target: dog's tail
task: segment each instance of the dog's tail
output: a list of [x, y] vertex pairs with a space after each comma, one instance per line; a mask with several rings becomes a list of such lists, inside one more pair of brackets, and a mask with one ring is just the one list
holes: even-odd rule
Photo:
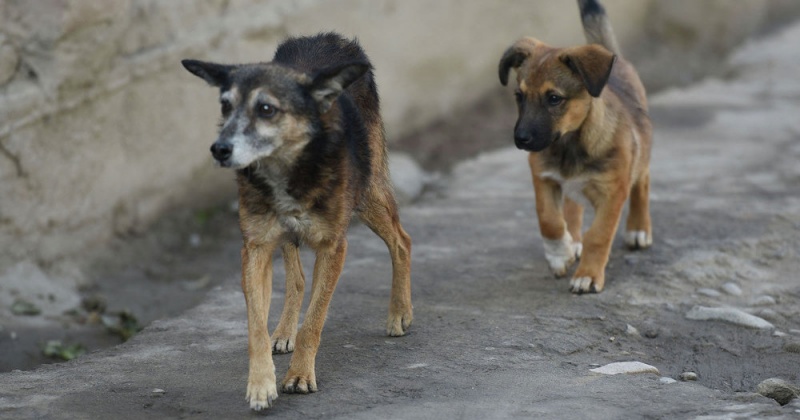
[[585, 36], [589, 44], [599, 44], [617, 55], [621, 55], [621, 51], [604, 8], [598, 0], [578, 0]]

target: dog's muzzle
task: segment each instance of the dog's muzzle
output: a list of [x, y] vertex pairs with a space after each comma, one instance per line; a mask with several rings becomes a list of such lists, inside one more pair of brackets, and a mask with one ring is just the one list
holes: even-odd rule
[[523, 134], [515, 132], [515, 144], [518, 149], [529, 151], [536, 152], [543, 150], [549, 146], [551, 142], [546, 140], [537, 139], [532, 135], [525, 133]]
[[218, 141], [213, 143], [210, 149], [212, 155], [220, 164], [224, 166], [227, 161], [229, 160], [232, 155], [233, 151], [233, 146], [231, 143]]

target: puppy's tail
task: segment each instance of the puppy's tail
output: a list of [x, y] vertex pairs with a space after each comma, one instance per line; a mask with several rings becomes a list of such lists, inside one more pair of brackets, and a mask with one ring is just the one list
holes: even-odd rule
[[621, 51], [604, 8], [598, 0], [577, 0], [580, 10], [585, 36], [589, 44], [599, 44], [617, 55], [621, 55]]

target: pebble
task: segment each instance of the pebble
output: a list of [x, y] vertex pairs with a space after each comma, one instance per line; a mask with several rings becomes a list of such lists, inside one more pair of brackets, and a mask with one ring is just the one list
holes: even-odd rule
[[161, 394], [165, 393], [165, 390], [158, 388], [156, 388], [152, 390], [151, 393], [156, 394]]
[[589, 370], [592, 372], [608, 375], [627, 374], [651, 373], [660, 374], [659, 370], [655, 367], [638, 361], [633, 361], [629, 362], [617, 362], [605, 365], [601, 367]]
[[758, 384], [756, 388], [756, 392], [766, 397], [776, 400], [779, 404], [784, 405], [788, 404], [793, 399], [800, 395], [800, 388], [779, 378], [769, 378]]
[[627, 324], [626, 327], [626, 334], [632, 336], [640, 336], [640, 334], [638, 330], [636, 328], [629, 324]]
[[201, 238], [199, 234], [195, 233], [194, 233], [189, 236], [189, 242], [190, 246], [195, 248], [201, 245]]
[[776, 331], [778, 330], [774, 331], [773, 336], [778, 337], [783, 337], [788, 336], [788, 334], [784, 332], [778, 331]]
[[720, 287], [727, 293], [734, 296], [741, 296], [743, 293], [741, 287], [736, 284], [732, 282], [727, 282]]
[[699, 306], [694, 306], [686, 315], [687, 318], [693, 320], [716, 320], [723, 321], [750, 328], [765, 329], [771, 329], [775, 326], [764, 319], [747, 313], [739, 309], [727, 307], [719, 308], [715, 308]]
[[698, 377], [698, 375], [694, 372], [692, 372], [688, 371], [690, 372], [685, 372], [681, 373], [680, 378], [683, 381], [696, 381]]
[[757, 297], [752, 303], [753, 306], [771, 306], [776, 304], [777, 303], [775, 298], [771, 296], [767, 295], [764, 295]]
[[674, 379], [669, 377], [661, 377], [658, 381], [662, 384], [671, 384], [676, 383], [678, 382]]
[[699, 294], [709, 297], [717, 297], [722, 296], [720, 292], [714, 289], [708, 288], [700, 288], [695, 291]]

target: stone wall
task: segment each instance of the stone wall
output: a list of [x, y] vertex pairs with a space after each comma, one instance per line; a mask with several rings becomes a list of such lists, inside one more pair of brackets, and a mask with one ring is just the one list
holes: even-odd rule
[[[480, 0], [281, 0], [267, 1], [245, 0], [0, 0], [0, 278], [16, 264], [26, 262], [57, 271], [63, 262], [115, 235], [142, 230], [159, 214], [175, 206], [209, 206], [233, 194], [232, 174], [212, 168], [208, 151], [214, 136], [217, 108], [216, 92], [182, 69], [179, 59], [194, 58], [233, 62], [268, 60], [278, 43], [289, 34], [309, 34], [331, 29], [359, 38], [375, 64], [390, 140], [413, 131], [499, 88], [495, 75], [498, 56], [515, 38], [532, 34], [555, 45], [566, 45], [583, 41], [575, 4], [569, 1], [535, 0], [484, 1]], [[774, 22], [798, 14], [800, 2], [783, 0], [605, 0], [623, 48], [642, 65], [645, 80], [665, 84], [700, 75], [734, 45]], [[675, 64], [674, 56], [703, 61]]]

